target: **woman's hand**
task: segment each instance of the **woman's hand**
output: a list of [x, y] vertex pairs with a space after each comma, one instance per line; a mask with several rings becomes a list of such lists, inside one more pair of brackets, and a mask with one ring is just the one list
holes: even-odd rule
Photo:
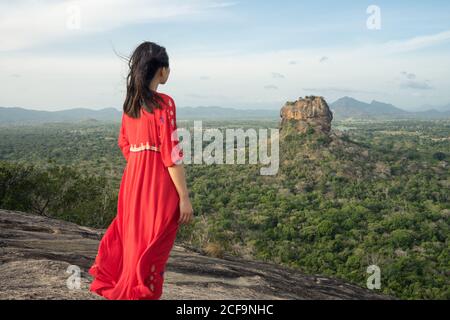
[[188, 196], [182, 196], [184, 197], [180, 197], [180, 217], [178, 221], [178, 223], [180, 223], [187, 224], [191, 222], [193, 218], [193, 210], [191, 202]]

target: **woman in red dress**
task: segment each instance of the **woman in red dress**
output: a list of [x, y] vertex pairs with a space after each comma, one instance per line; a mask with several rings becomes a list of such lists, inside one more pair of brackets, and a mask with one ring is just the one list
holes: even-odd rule
[[95, 260], [88, 272], [94, 277], [89, 290], [108, 299], [120, 300], [158, 299], [162, 296], [165, 267], [175, 240], [179, 225], [190, 222], [193, 216], [193, 212], [186, 184], [184, 168], [182, 164], [183, 152], [179, 142], [177, 132], [175, 102], [169, 95], [157, 92], [157, 85], [166, 83], [170, 72], [169, 61], [165, 48], [151, 42], [144, 42], [136, 48], [129, 61], [130, 70], [127, 79], [127, 95], [124, 103], [121, 127], [118, 137], [118, 144], [127, 163], [123, 173], [118, 198], [117, 215], [109, 226], [100, 242]]

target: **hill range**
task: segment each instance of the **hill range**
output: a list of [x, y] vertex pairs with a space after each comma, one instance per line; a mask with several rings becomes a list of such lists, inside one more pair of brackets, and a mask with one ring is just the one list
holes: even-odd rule
[[[450, 119], [450, 105], [442, 107], [437, 107], [429, 109], [425, 111], [408, 111], [397, 107], [391, 104], [377, 101], [366, 103], [350, 97], [343, 97], [330, 104], [330, 108], [333, 113], [334, 120], [381, 120], [404, 119], [416, 119], [429, 120]], [[19, 107], [0, 107], [0, 125], [36, 124], [54, 122], [69, 122], [90, 121], [113, 122], [120, 121], [122, 112], [116, 108], [110, 107], [97, 110], [86, 108], [74, 108], [65, 110], [53, 111], [45, 111], [21, 108]], [[228, 107], [212, 106], [202, 106], [198, 107], [179, 107], [177, 110], [177, 119], [182, 120], [275, 120], [280, 119], [280, 114], [279, 109], [241, 109]]]

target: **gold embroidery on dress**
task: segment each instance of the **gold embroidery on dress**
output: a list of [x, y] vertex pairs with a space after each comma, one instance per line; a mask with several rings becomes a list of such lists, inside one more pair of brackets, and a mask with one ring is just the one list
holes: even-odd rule
[[141, 143], [139, 147], [137, 144], [131, 144], [130, 149], [131, 152], [137, 152], [141, 151], [146, 150], [160, 151], [160, 148], [158, 146], [150, 145], [148, 141], [145, 143], [147, 144]]

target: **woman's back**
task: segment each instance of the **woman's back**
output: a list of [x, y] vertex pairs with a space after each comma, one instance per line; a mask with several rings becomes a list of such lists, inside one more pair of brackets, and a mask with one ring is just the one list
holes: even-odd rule
[[167, 168], [175, 163], [179, 163], [183, 155], [181, 148], [178, 143], [178, 136], [176, 132], [177, 127], [176, 122], [176, 107], [173, 98], [168, 95], [161, 93], [157, 93], [163, 100], [162, 109], [154, 108], [152, 113], [141, 107], [141, 116], [138, 118], [133, 118], [124, 113], [122, 119], [122, 124], [118, 142], [119, 146], [122, 150], [126, 159], [131, 155], [137, 152], [148, 151], [153, 151], [160, 152], [163, 163]]

